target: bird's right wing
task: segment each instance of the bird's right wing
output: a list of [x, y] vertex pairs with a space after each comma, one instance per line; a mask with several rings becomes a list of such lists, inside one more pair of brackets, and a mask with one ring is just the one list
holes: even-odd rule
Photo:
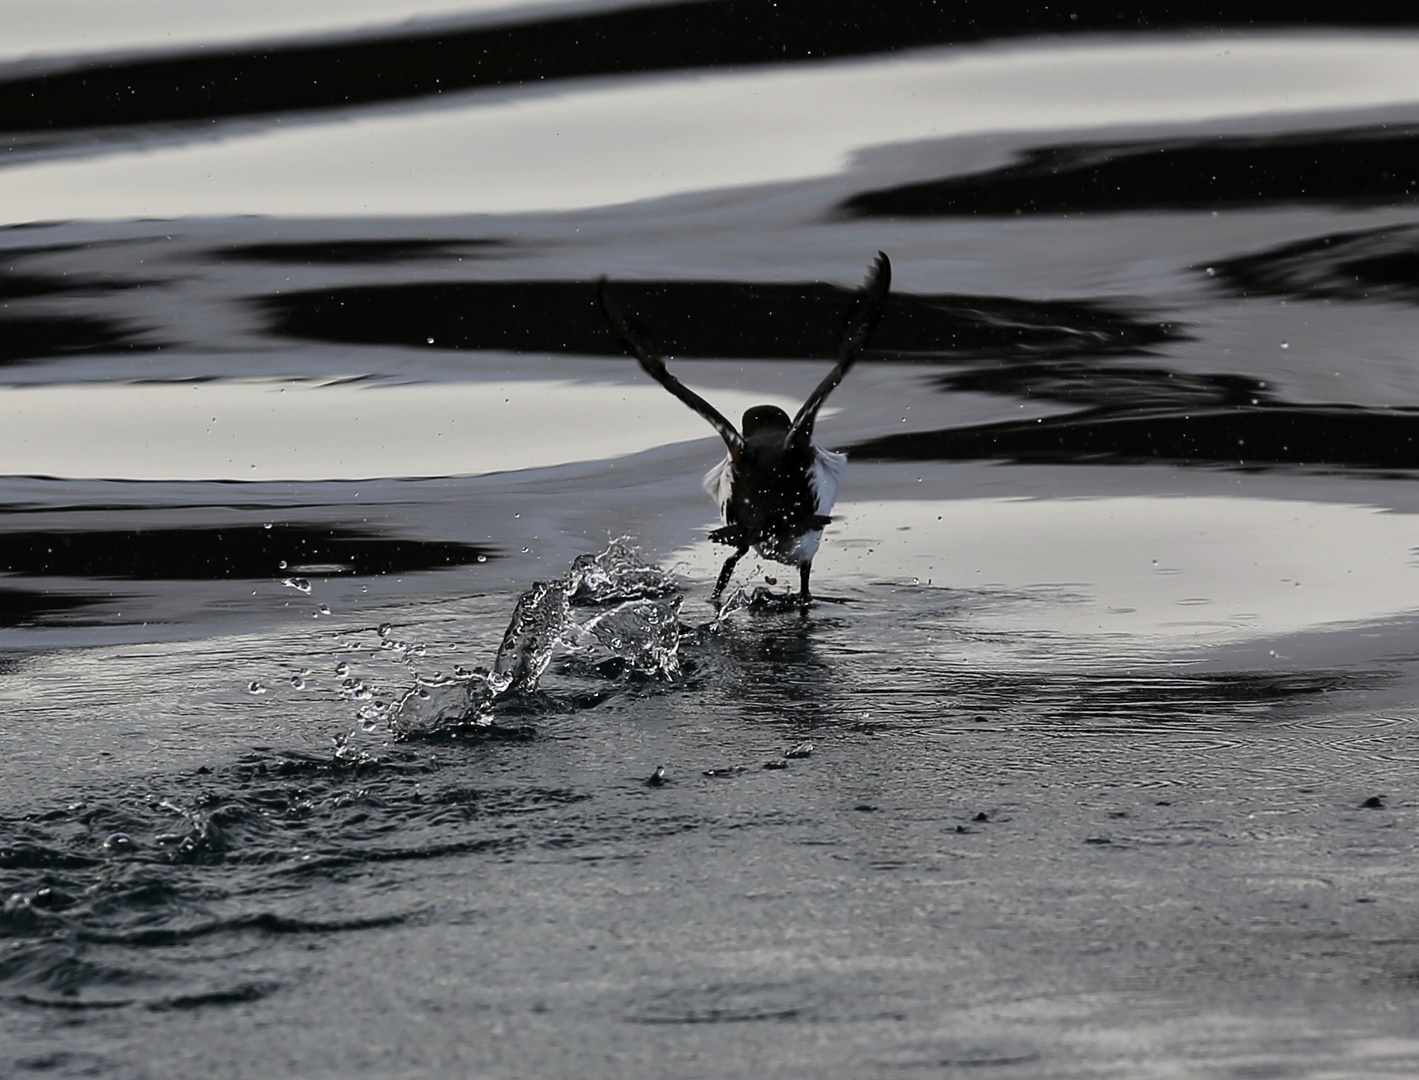
[[625, 316], [609, 295], [607, 277], [599, 279], [597, 295], [602, 312], [629, 352], [636, 357], [644, 371], [661, 384], [664, 388], [711, 424], [725, 442], [731, 458], [737, 459], [745, 446], [743, 437], [729, 420], [704, 399], [687, 387], [667, 370], [664, 360], [649, 345], [645, 337]]
[[828, 396], [866, 349], [885, 306], [891, 283], [891, 265], [886, 253], [879, 251], [866, 280], [858, 292], [854, 308], [844, 329], [837, 364], [815, 389], [794, 418], [786, 442], [811, 437], [817, 413]]

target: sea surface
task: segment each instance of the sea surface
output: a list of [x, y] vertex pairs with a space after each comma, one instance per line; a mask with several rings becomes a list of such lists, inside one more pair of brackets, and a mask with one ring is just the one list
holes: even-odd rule
[[[1351, 1078], [1419, 1075], [1419, 20], [1364, 2], [1309, 21], [1258, 3], [1115, 6], [765, 0], [366, 0], [336, 3], [0, 0], [0, 1077], [303, 1078]], [[869, 353], [828, 401], [817, 437], [851, 459], [804, 611], [786, 599], [793, 570], [748, 556], [721, 617], [707, 602], [724, 551], [700, 479], [724, 452], [714, 433], [627, 359], [595, 303], [601, 277], [691, 384], [730, 417], [762, 401], [793, 409], [828, 370], [853, 293], [879, 249], [893, 260], [894, 290]]]

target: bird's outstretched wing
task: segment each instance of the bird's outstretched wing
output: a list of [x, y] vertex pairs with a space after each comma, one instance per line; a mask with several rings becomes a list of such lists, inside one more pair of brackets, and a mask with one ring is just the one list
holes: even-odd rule
[[636, 357], [644, 371], [657, 381], [668, 391], [701, 416], [715, 428], [727, 446], [730, 456], [737, 459], [744, 446], [744, 439], [732, 423], [704, 399], [687, 387], [668, 371], [663, 358], [651, 348], [644, 334], [630, 322], [609, 295], [607, 278], [603, 276], [598, 282], [597, 297], [603, 314], [629, 352]]
[[838, 385], [866, 348], [884, 309], [891, 283], [891, 265], [886, 253], [879, 251], [865, 282], [858, 292], [854, 307], [844, 328], [837, 364], [809, 396], [792, 422], [786, 442], [811, 438], [817, 413], [828, 396]]

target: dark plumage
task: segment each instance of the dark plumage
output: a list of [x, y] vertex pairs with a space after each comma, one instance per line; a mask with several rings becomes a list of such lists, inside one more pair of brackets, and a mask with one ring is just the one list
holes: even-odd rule
[[809, 603], [811, 565], [835, 498], [847, 457], [821, 448], [811, 437], [818, 410], [866, 348], [882, 312], [890, 288], [891, 266], [886, 254], [879, 252], [844, 328], [837, 363], [792, 419], [778, 406], [760, 405], [745, 411], [741, 432], [711, 405], [675, 378], [644, 336], [610, 300], [605, 277], [600, 281], [599, 298], [605, 316], [645, 371], [714, 427], [726, 444], [727, 457], [705, 477], [705, 487], [719, 505], [726, 525], [710, 534], [711, 540], [735, 548], [724, 564], [711, 597], [716, 607], [738, 561], [752, 545], [766, 558], [800, 568], [800, 601]]

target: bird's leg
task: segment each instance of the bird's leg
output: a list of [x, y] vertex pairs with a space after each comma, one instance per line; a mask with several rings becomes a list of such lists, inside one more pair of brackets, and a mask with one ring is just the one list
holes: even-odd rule
[[800, 566], [800, 580], [801, 586], [799, 599], [801, 604], [805, 606], [811, 603], [812, 599], [809, 583], [811, 571], [811, 560]]
[[711, 599], [717, 613], [721, 606], [720, 600], [723, 592], [732, 574], [737, 563], [748, 550], [748, 545], [737, 547], [737, 550], [727, 558], [718, 577]]

